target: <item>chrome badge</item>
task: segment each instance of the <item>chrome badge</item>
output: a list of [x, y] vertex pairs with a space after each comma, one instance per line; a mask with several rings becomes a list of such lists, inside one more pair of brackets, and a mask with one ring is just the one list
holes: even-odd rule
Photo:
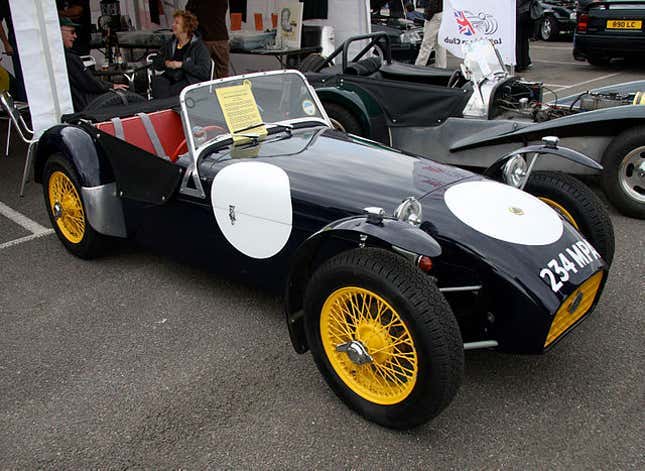
[[520, 216], [521, 216], [525, 214], [524, 212], [521, 208], [512, 206], [508, 208], [509, 212], [510, 212], [515, 215]]
[[229, 218], [231, 222], [231, 225], [235, 225], [236, 219], [235, 206], [233, 205], [229, 205]]

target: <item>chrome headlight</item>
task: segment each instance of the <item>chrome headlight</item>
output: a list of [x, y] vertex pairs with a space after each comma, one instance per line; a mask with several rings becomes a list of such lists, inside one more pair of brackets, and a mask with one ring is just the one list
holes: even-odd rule
[[399, 220], [414, 225], [420, 225], [422, 221], [422, 207], [420, 203], [417, 199], [413, 197], [407, 198], [398, 206], [394, 212], [394, 217]]
[[506, 184], [519, 188], [521, 187], [527, 174], [528, 166], [526, 161], [522, 155], [516, 155], [503, 165], [503, 174], [504, 180]]
[[415, 44], [421, 42], [422, 40], [421, 36], [418, 31], [414, 30], [410, 30], [405, 32], [400, 35], [400, 39], [401, 43], [410, 43]]

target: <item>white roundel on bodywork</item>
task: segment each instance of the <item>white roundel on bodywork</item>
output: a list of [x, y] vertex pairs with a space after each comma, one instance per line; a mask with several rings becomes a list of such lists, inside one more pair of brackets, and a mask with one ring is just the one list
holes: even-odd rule
[[452, 213], [465, 224], [485, 235], [504, 241], [524, 245], [547, 245], [559, 240], [563, 233], [563, 224], [558, 214], [550, 207], [538, 199], [525, 192], [513, 187], [493, 181], [471, 181], [454, 185], [447, 190], [444, 197], [447, 205]]
[[226, 239], [239, 251], [252, 258], [265, 259], [277, 254], [286, 244], [290, 236], [292, 228], [292, 210], [289, 178], [285, 171], [276, 166], [262, 162], [241, 162], [224, 167], [215, 176], [211, 190], [211, 199], [216, 221]]

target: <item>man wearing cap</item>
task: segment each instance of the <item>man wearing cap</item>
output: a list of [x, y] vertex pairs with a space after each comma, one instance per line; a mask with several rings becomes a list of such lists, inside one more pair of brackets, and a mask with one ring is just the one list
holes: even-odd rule
[[111, 84], [96, 79], [85, 66], [79, 56], [71, 51], [76, 37], [76, 28], [79, 26], [67, 17], [60, 18], [61, 31], [65, 52], [65, 56], [74, 110], [79, 111], [85, 108], [90, 101], [99, 96], [112, 89], [127, 89], [127, 86], [122, 84]]

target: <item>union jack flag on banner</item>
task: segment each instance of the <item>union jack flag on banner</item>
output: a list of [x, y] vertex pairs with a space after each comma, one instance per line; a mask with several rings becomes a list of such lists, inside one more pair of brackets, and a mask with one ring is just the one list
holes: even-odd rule
[[473, 41], [481, 39], [489, 39], [495, 46], [507, 65], [515, 64], [516, 0], [497, 0], [493, 1], [471, 0], [444, 0], [438, 42], [452, 54], [458, 57], [464, 58], [462, 48]]
[[459, 27], [459, 33], [468, 36], [473, 36], [476, 32], [473, 26], [469, 20], [465, 15], [465, 11], [455, 11], [454, 13], [457, 23]]

